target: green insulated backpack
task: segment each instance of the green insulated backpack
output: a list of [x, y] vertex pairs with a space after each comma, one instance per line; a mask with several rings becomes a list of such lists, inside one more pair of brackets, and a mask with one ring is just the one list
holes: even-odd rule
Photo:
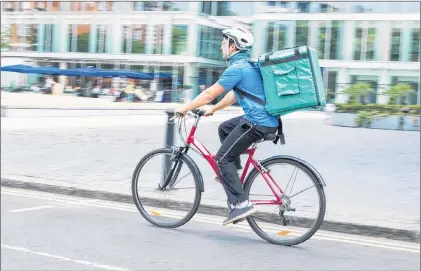
[[268, 53], [258, 57], [258, 64], [263, 79], [264, 89], [266, 96], [266, 109], [268, 113], [274, 116], [281, 116], [298, 110], [309, 109], [322, 109], [326, 104], [326, 100], [322, 77], [317, 53], [314, 49], [307, 46], [302, 46]]

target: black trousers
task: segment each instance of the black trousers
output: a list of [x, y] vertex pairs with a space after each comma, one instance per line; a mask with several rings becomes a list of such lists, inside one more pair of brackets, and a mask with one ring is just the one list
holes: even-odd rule
[[277, 127], [272, 127], [254, 126], [242, 116], [240, 116], [226, 121], [220, 124], [218, 130], [220, 140], [222, 144], [217, 153], [215, 158], [222, 181], [222, 184], [227, 195], [229, 202], [234, 204], [248, 200], [248, 198], [243, 189], [237, 170], [242, 168], [241, 165], [240, 155], [255, 142], [261, 139], [266, 135], [277, 131]]

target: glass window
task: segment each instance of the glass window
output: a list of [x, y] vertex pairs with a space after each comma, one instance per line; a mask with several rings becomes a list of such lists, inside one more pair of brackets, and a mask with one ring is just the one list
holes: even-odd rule
[[414, 28], [412, 29], [411, 38], [411, 51], [410, 60], [413, 62], [419, 62], [420, 60], [420, 29], [416, 29]]
[[161, 3], [153, 1], [146, 1], [148, 2], [144, 2], [144, 11], [159, 11], [160, 5], [158, 4], [162, 4]]
[[401, 3], [403, 4], [405, 8], [404, 9], [405, 12], [416, 13], [420, 14], [420, 6], [421, 6], [419, 2], [407, 2], [405, 3]]
[[296, 21], [296, 33], [295, 46], [307, 46], [308, 44], [308, 21]]
[[54, 25], [50, 24], [45, 24], [47, 25], [44, 25], [45, 30], [44, 37], [44, 52], [53, 52], [54, 29]]
[[1, 27], [1, 42], [2, 46], [1, 47], [1, 51], [6, 51], [10, 50], [10, 43], [12, 42], [13, 34], [12, 29], [12, 25], [10, 24], [2, 24]]
[[230, 2], [220, 1], [222, 2], [217, 2], [217, 16], [251, 16], [253, 13], [253, 2]]
[[207, 2], [201, 2], [201, 13], [217, 16], [251, 16], [253, 13], [253, 2], [241, 2], [223, 1], [211, 2], [205, 1]]
[[201, 5], [201, 13], [207, 14], [211, 15], [212, 13], [212, 2], [208, 1], [204, 2], [202, 2]]
[[96, 48], [96, 52], [99, 53], [106, 53], [106, 48], [107, 30], [107, 25], [97, 25], [96, 40], [97, 41]]
[[146, 34], [148, 25], [144, 24], [140, 24], [142, 25], [133, 25], [132, 27], [131, 40], [132, 40], [131, 45], [131, 52], [127, 51], [128, 53], [145, 54], [146, 52]]
[[356, 29], [354, 44], [355, 44], [354, 51], [354, 60], [374, 60], [375, 44], [375, 39], [376, 29], [372, 27], [365, 28], [360, 24], [359, 24]]
[[399, 61], [400, 59], [400, 47], [401, 33], [401, 29], [399, 28], [393, 28], [392, 31], [391, 35], [392, 35], [391, 39], [391, 43], [390, 60], [393, 61]]
[[89, 39], [90, 25], [77, 25], [77, 47], [76, 52], [89, 52]]
[[330, 52], [329, 59], [335, 60], [341, 58], [340, 52], [342, 39], [340, 38], [340, 34], [341, 30], [344, 26], [343, 22], [341, 21], [333, 21], [332, 24], [330, 40]]
[[163, 50], [164, 44], [163, 46], [164, 34], [164, 25], [152, 25], [149, 27], [154, 27], [154, 33], [152, 41], [152, 53], [155, 54], [163, 54]]
[[9, 40], [11, 46], [10, 49], [12, 51], [36, 51], [37, 49], [38, 29], [39, 25], [31, 24], [11, 24], [11, 36]]
[[319, 8], [318, 12], [322, 13], [341, 12], [345, 12], [347, 3], [335, 2], [325, 2], [321, 3], [318, 3], [319, 7]]
[[11, 1], [5, 1], [7, 2], [3, 2], [3, 11], [8, 12], [15, 11], [15, 7], [17, 10], [17, 6], [14, 5], [19, 3], [15, 3]]
[[[292, 11], [291, 8], [292, 6], [290, 2], [284, 1], [269, 1], [268, 3], [267, 1], [267, 6], [272, 7], [276, 7], [277, 12], [284, 11], [284, 12], [287, 11], [291, 12]], [[284, 10], [281, 10], [282, 9]]]
[[188, 55], [187, 41], [188, 27], [187, 25], [173, 25], [172, 28], [172, 54], [177, 55]]
[[199, 45], [199, 56], [201, 57], [218, 60], [222, 60], [223, 59], [220, 48], [222, 40], [222, 30], [209, 27], [205, 26], [200, 26], [200, 33], [199, 38], [200, 36]]
[[310, 11], [310, 2], [308, 1], [300, 1], [298, 2], [297, 3], [297, 8], [298, 12], [303, 13], [309, 13]]
[[90, 25], [86, 24], [81, 24], [83, 25], [69, 25], [69, 44], [70, 52], [89, 52], [89, 39]]
[[[47, 11], [47, 1], [37, 1], [36, 0], [34, 9], [38, 11]], [[32, 5], [30, 4], [27, 6], [29, 7]], [[25, 3], [29, 3], [31, 2], [27, 2]], [[26, 2], [21, 3], [23, 4]], [[30, 7], [29, 10], [31, 9]]]
[[83, 3], [81, 2], [71, 2], [71, 11], [83, 11], [84, 9]]
[[124, 53], [128, 53], [128, 45], [130, 33], [129, 32], [130, 29], [128, 25], [123, 25], [122, 28], [121, 35], [122, 33], [121, 42], [121, 52]]
[[354, 43], [354, 60], [361, 60], [361, 52], [362, 38], [363, 28], [357, 26], [356, 31]]
[[366, 60], [374, 60], [375, 44], [375, 39], [376, 29], [374, 28], [368, 28], [367, 45]]
[[419, 2], [406, 2], [402, 1], [388, 2], [383, 2], [379, 1], [379, 2], [372, 1], [372, 2], [367, 1], [365, 2], [358, 2], [350, 3], [350, 11], [356, 13], [416, 13], [420, 11], [420, 6]]
[[328, 30], [327, 26], [327, 22], [321, 22], [319, 27], [319, 31], [318, 54], [319, 59], [325, 59], [325, 47], [327, 35]]
[[51, 3], [51, 7], [50, 11], [57, 12], [55, 11], [60, 11], [61, 9], [61, 4], [64, 4], [59, 1], [54, 1]]
[[281, 50], [286, 47], [287, 30], [288, 26], [286, 23], [278, 22], [269, 22], [267, 30], [267, 52], [276, 51]]
[[189, 2], [178, 2], [166, 1], [164, 2], [163, 3], [163, 10], [166, 11], [188, 11]]

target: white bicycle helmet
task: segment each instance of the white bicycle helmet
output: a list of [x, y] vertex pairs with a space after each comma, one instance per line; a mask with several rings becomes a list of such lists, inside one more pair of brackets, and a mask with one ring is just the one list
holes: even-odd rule
[[246, 50], [250, 50], [253, 45], [254, 41], [254, 39], [253, 35], [250, 31], [243, 27], [236, 27], [232, 28], [226, 29], [222, 31], [223, 36], [233, 40], [237, 48], [241, 51]]

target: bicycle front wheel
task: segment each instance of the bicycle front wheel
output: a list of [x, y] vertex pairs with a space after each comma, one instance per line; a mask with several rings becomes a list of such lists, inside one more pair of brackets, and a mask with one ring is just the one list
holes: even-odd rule
[[172, 157], [172, 149], [168, 148], [154, 150], [143, 157], [138, 164], [133, 174], [132, 183], [132, 194], [135, 205], [141, 214], [147, 221], [156, 226], [168, 228], [175, 228], [181, 226], [190, 220], [196, 212], [199, 206], [201, 198], [201, 192], [199, 182], [199, 173], [189, 159], [182, 155], [177, 158]]
[[[281, 245], [296, 245], [309, 239], [319, 228], [324, 218], [326, 206], [325, 194], [321, 182], [309, 167], [295, 159], [285, 157], [285, 158], [276, 157], [265, 161], [261, 164], [268, 172], [265, 177], [256, 170], [252, 171], [244, 186], [245, 192], [249, 195], [249, 199], [255, 206], [258, 211], [253, 215], [247, 218], [247, 220], [252, 229], [262, 238], [271, 243]], [[278, 203], [272, 189], [280, 196], [282, 203]], [[270, 183], [271, 187], [267, 184]]]

